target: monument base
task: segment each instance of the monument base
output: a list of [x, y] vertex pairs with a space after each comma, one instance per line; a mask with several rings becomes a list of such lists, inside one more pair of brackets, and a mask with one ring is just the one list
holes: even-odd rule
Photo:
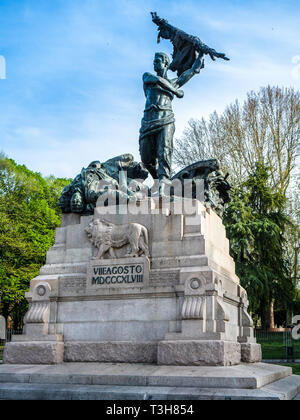
[[85, 363], [64, 363], [56, 366], [34, 365], [0, 365], [0, 399], [11, 400], [156, 400], [280, 400], [288, 400], [295, 399], [300, 392], [300, 376], [292, 375], [292, 368], [262, 363], [248, 364], [227, 367], [181, 366], [159, 366], [151, 364]]
[[24, 335], [13, 337], [12, 343], [8, 343], [4, 352], [3, 362], [10, 364], [51, 364], [65, 362], [153, 363], [158, 365], [215, 366], [228, 366], [261, 361], [260, 347], [256, 342], [253, 331], [253, 323], [249, 314], [247, 294], [236, 275], [234, 262], [229, 252], [229, 243], [221, 218], [197, 200], [186, 200], [167, 203], [161, 209], [157, 200], [146, 199], [136, 208], [128, 206], [110, 208], [97, 206], [93, 216], [63, 215], [61, 228], [57, 228], [55, 245], [48, 251], [46, 265], [41, 268], [39, 276], [31, 280], [30, 290], [26, 295], [29, 302], [29, 309], [24, 320]]
[[220, 340], [182, 340], [151, 342], [114, 341], [92, 342], [67, 342], [57, 341], [56, 336], [49, 336], [48, 341], [19, 341], [18, 337], [14, 337], [15, 341], [7, 344], [4, 353], [4, 362], [10, 364], [56, 364], [64, 362], [97, 362], [126, 363], [155, 363], [159, 365], [190, 366], [228, 366], [237, 365], [241, 363], [255, 363], [261, 361], [261, 346], [254, 343], [242, 344]]

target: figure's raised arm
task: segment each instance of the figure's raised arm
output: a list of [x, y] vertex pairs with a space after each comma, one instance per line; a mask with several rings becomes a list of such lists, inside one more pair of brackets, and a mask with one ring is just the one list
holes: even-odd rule
[[177, 88], [181, 87], [182, 86], [188, 82], [193, 76], [200, 73], [201, 69], [205, 68], [204, 67], [204, 59], [202, 55], [199, 55], [195, 61], [192, 67], [192, 68], [187, 70], [183, 73], [176, 79], [171, 83]]

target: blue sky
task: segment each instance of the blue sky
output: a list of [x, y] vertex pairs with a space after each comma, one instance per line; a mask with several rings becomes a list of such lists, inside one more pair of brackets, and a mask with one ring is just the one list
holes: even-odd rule
[[160, 16], [189, 33], [198, 36], [207, 44], [229, 56], [231, 62], [206, 60], [206, 69], [184, 87], [185, 95], [183, 99], [173, 99], [176, 122], [176, 137], [180, 136], [189, 119], [207, 117], [215, 110], [222, 112], [227, 105], [236, 99], [243, 100], [247, 92], [268, 84], [300, 88], [300, 4], [299, 0], [117, 0], [0, 0], [0, 54], [6, 61], [6, 79], [0, 79], [0, 151], [33, 170], [46, 175], [73, 177], [92, 160], [105, 160], [122, 153], [131, 153], [139, 160], [138, 135], [144, 104], [142, 73], [151, 71], [154, 51], [172, 52], [170, 41], [162, 40], [160, 45], [156, 44], [157, 31], [149, 13], [156, 10]]

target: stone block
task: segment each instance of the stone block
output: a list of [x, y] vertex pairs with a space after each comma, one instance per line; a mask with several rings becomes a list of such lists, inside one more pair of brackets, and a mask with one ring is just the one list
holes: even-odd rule
[[241, 345], [238, 343], [219, 340], [191, 340], [181, 341], [161, 341], [158, 345], [158, 364], [160, 365], [213, 366], [225, 366], [236, 365], [241, 362]]
[[67, 228], [65, 227], [58, 227], [60, 228], [56, 228], [55, 239], [55, 245], [58, 246], [65, 246], [66, 238], [66, 234]]
[[66, 252], [65, 251], [63, 248], [57, 248], [54, 246], [48, 250], [46, 257], [46, 264], [48, 265], [53, 264], [57, 264], [64, 263], [65, 261]]
[[63, 342], [30, 341], [31, 342], [13, 342], [7, 343], [4, 349], [3, 362], [7, 364], [58, 364], [63, 362], [64, 344]]
[[87, 236], [85, 235], [84, 230], [82, 225], [70, 225], [72, 226], [68, 226], [66, 233], [66, 248], [68, 249], [89, 248], [91, 247]]
[[260, 344], [252, 343], [242, 343], [241, 346], [241, 358], [242, 362], [247, 363], [252, 363], [261, 362], [262, 360], [262, 355], [261, 346]]
[[128, 363], [156, 363], [157, 359], [157, 343], [153, 342], [66, 342], [65, 345], [64, 362], [108, 362], [115, 363], [119, 362]]

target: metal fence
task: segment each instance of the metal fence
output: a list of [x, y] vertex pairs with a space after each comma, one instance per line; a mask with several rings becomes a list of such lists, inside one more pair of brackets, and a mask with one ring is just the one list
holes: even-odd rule
[[285, 331], [281, 332], [269, 332], [256, 330], [255, 334], [257, 341], [262, 347], [262, 356], [264, 360], [282, 360], [291, 362], [300, 360], [300, 339], [296, 340], [292, 338], [292, 330]]
[[4, 346], [6, 341], [4, 340], [0, 340], [0, 364], [2, 361], [3, 356], [3, 352]]
[[7, 329], [6, 334], [6, 341], [9, 342], [12, 340], [12, 336], [15, 335], [21, 335], [23, 333], [23, 329]]

